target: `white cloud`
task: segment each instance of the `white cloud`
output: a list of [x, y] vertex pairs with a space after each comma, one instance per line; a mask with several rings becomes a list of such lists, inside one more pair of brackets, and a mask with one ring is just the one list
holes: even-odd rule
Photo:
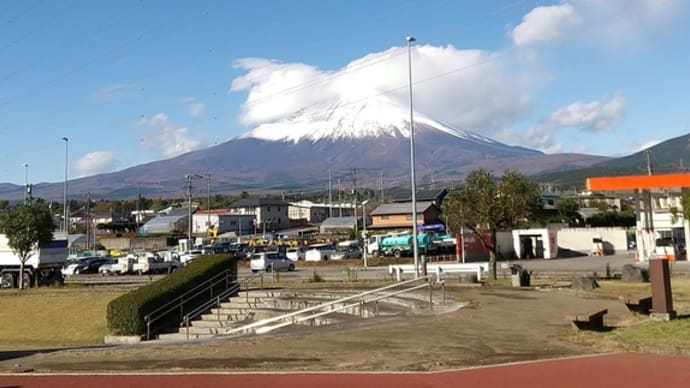
[[554, 138], [555, 131], [549, 129], [541, 126], [537, 126], [523, 130], [505, 129], [499, 132], [495, 136], [496, 139], [505, 143], [512, 144], [518, 144], [530, 148], [539, 150], [546, 153], [557, 153], [561, 152], [565, 149], [562, 144], [556, 142]]
[[582, 19], [571, 4], [566, 3], [556, 6], [542, 6], [535, 8], [523, 17], [522, 23], [515, 27], [509, 34], [516, 46], [526, 46], [551, 42], [559, 40], [565, 36], [576, 26], [582, 22]]
[[140, 140], [142, 147], [153, 151], [166, 158], [173, 157], [191, 151], [198, 149], [204, 145], [200, 139], [190, 136], [186, 127], [175, 124], [170, 121], [165, 113], [159, 113], [149, 118], [141, 118], [140, 124], [150, 127], [151, 131]]
[[653, 42], [656, 35], [669, 27], [670, 22], [687, 12], [687, 0], [570, 0], [558, 5], [536, 7], [524, 16], [521, 23], [507, 33], [517, 47], [531, 47], [563, 40], [578, 40], [614, 48], [628, 50], [646, 42]]
[[82, 177], [111, 172], [115, 171], [118, 163], [113, 153], [109, 151], [95, 151], [86, 154], [75, 163], [73, 170], [76, 177]]
[[[539, 124], [525, 130], [504, 129], [496, 134], [496, 139], [511, 144], [518, 144], [540, 150], [546, 153], [552, 153], [563, 152], [565, 149], [564, 145], [556, 140], [556, 135], [564, 130], [573, 128], [583, 131], [598, 132], [615, 130], [624, 114], [625, 102], [625, 96], [619, 93], [607, 100], [599, 101], [576, 102], [557, 109]], [[582, 146], [577, 146], [572, 152], [582, 152]]]
[[643, 144], [634, 146], [632, 152], [634, 153], [645, 150], [654, 146], [662, 142], [664, 140], [655, 139], [651, 139], [644, 143]]
[[[412, 68], [415, 109], [437, 120], [458, 128], [484, 132], [496, 130], [524, 115], [531, 107], [530, 89], [534, 83], [530, 75], [504, 55], [478, 50], [461, 50], [449, 45], [444, 47], [416, 46], [412, 48]], [[231, 85], [231, 91], [248, 91], [248, 96], [242, 108], [240, 120], [242, 124], [250, 126], [277, 121], [286, 118], [303, 109], [326, 101], [354, 102], [384, 94], [392, 100], [404, 106], [409, 105], [407, 47], [395, 47], [388, 50], [367, 55], [350, 63], [337, 71], [326, 71], [301, 63], [281, 63], [266, 59], [248, 58], [237, 61], [234, 67], [246, 70], [245, 74], [234, 79]]]
[[193, 103], [188, 106], [188, 110], [189, 114], [193, 117], [197, 117], [203, 113], [205, 109], [205, 105], [202, 103]]
[[112, 100], [130, 97], [134, 95], [138, 92], [139, 88], [137, 85], [131, 84], [118, 84], [116, 85], [111, 85], [103, 88], [97, 91], [91, 95], [91, 98], [98, 101], [110, 101]]
[[591, 101], [585, 102], [579, 101], [558, 109], [552, 113], [546, 121], [545, 127], [555, 129], [569, 127], [595, 132], [608, 131], [615, 129], [622, 118], [624, 113], [625, 103], [625, 96], [621, 93], [614, 95], [609, 101]]

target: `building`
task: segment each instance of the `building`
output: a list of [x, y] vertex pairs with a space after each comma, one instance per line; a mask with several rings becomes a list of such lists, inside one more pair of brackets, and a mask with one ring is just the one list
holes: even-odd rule
[[211, 228], [215, 228], [218, 234], [237, 229], [235, 221], [233, 229], [230, 222], [233, 217], [232, 216], [229, 209], [212, 209], [210, 210], [197, 210], [192, 217], [192, 233], [197, 235], [206, 233]]
[[188, 226], [188, 209], [184, 208], [172, 208], [167, 213], [163, 213], [152, 219], [139, 228], [139, 235], [157, 234], [186, 233]]
[[[380, 205], [370, 213], [371, 219], [371, 224], [366, 227], [369, 229], [381, 229], [412, 228], [412, 208], [411, 203], [393, 203]], [[441, 211], [438, 205], [428, 201], [416, 202], [417, 221], [417, 225], [433, 224], [440, 223], [440, 217]]]
[[[444, 189], [431, 189], [417, 190], [415, 193], [415, 198], [416, 202], [430, 202], [434, 205], [440, 208], [443, 200], [448, 193], [448, 189], [442, 188]], [[411, 190], [400, 189], [392, 192], [391, 195], [391, 201], [394, 203], [409, 203], [411, 207], [412, 198], [411, 197]]]
[[290, 220], [295, 222], [320, 223], [330, 217], [345, 217], [353, 215], [353, 204], [351, 203], [330, 204], [318, 203], [314, 203], [303, 199], [302, 201], [289, 203], [288, 208], [288, 216]]
[[230, 214], [236, 216], [250, 215], [254, 217], [252, 228], [254, 232], [272, 231], [284, 229], [290, 227], [290, 221], [288, 215], [288, 203], [280, 200], [261, 198], [243, 198], [232, 203], [230, 207]]

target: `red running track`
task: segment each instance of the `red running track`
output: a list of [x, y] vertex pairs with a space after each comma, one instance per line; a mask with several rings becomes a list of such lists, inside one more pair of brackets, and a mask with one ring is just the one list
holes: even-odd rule
[[162, 388], [189, 387], [249, 387], [253, 388], [274, 387], [299, 388], [316, 387], [333, 388], [394, 387], [398, 388], [427, 387], [498, 387], [525, 388], [556, 387], [563, 388], [602, 387], [646, 388], [655, 387], [672, 388], [690, 386], [690, 358], [626, 353], [532, 362], [441, 372], [407, 373], [248, 373], [147, 374], [143, 375], [127, 374], [71, 375], [66, 374], [46, 375], [0, 375], [0, 388], [19, 387], [44, 387], [57, 388], [80, 387], [158, 387]]

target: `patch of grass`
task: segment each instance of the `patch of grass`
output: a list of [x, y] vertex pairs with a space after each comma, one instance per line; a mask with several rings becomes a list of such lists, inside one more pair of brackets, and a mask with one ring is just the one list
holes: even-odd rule
[[[598, 333], [579, 333], [581, 337], [595, 344], [607, 343], [616, 347], [634, 351], [639, 350], [666, 353], [679, 353], [688, 354], [690, 350], [690, 338], [687, 334], [690, 330], [690, 279], [683, 277], [673, 277], [671, 281], [673, 304], [680, 318], [669, 321], [653, 321], [644, 315], [631, 320], [625, 325], [608, 332]], [[628, 283], [611, 280], [598, 280], [601, 287], [594, 292], [603, 297], [622, 299], [630, 297], [651, 296], [651, 283]]]
[[124, 293], [124, 289], [50, 288], [40, 288], [21, 291], [9, 290], [0, 292], [0, 348], [6, 350], [37, 349], [66, 346], [102, 344], [106, 331], [106, 306], [110, 301]]
[[320, 275], [315, 271], [314, 271], [312, 275], [308, 280], [311, 283], [316, 283], [323, 282], [324, 280], [322, 276]]

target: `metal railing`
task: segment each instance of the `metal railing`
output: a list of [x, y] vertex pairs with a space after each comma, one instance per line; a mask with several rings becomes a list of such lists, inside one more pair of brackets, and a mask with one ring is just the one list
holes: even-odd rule
[[186, 338], [189, 339], [189, 329], [191, 321], [201, 315], [206, 311], [214, 307], [218, 309], [218, 319], [220, 322], [220, 308], [221, 304], [225, 299], [238, 292], [242, 289], [243, 284], [247, 303], [249, 302], [249, 289], [251, 282], [257, 278], [260, 278], [260, 289], [263, 290], [263, 272], [259, 272], [251, 275], [243, 279], [238, 283], [212, 298], [188, 313], [184, 316], [181, 323], [185, 328]]
[[153, 323], [166, 316], [179, 308], [180, 314], [180, 321], [184, 320], [184, 308], [186, 303], [209, 291], [210, 300], [214, 299], [214, 287], [224, 282], [226, 283], [225, 289], [230, 289], [230, 283], [235, 281], [234, 271], [227, 269], [200, 284], [149, 313], [144, 318], [147, 328], [146, 338], [148, 341], [151, 337], [151, 327]]
[[[432, 279], [439, 280], [436, 274], [432, 274], [414, 279], [399, 282], [376, 289], [362, 292], [358, 294], [342, 298], [329, 302], [297, 311], [265, 319], [246, 325], [228, 330], [226, 330], [223, 334], [227, 335], [246, 331], [253, 328], [257, 334], [265, 333], [272, 330], [294, 324], [302, 321], [316, 318], [325, 315], [337, 312], [360, 305], [360, 307], [367, 303], [423, 288], [429, 287], [429, 302], [433, 309]], [[368, 299], [364, 297], [382, 292], [393, 288], [415, 283], [425, 280], [425, 284], [410, 287], [405, 289], [382, 295], [378, 295]], [[303, 314], [324, 309], [330, 307], [329, 311], [322, 311], [318, 313], [307, 316], [303, 316]], [[358, 299], [362, 299], [353, 303], [336, 307], [335, 305]], [[266, 325], [276, 322], [280, 322], [279, 324], [271, 326]], [[445, 289], [443, 289], [443, 299], [445, 304]], [[443, 288], [444, 283], [439, 282]]]

